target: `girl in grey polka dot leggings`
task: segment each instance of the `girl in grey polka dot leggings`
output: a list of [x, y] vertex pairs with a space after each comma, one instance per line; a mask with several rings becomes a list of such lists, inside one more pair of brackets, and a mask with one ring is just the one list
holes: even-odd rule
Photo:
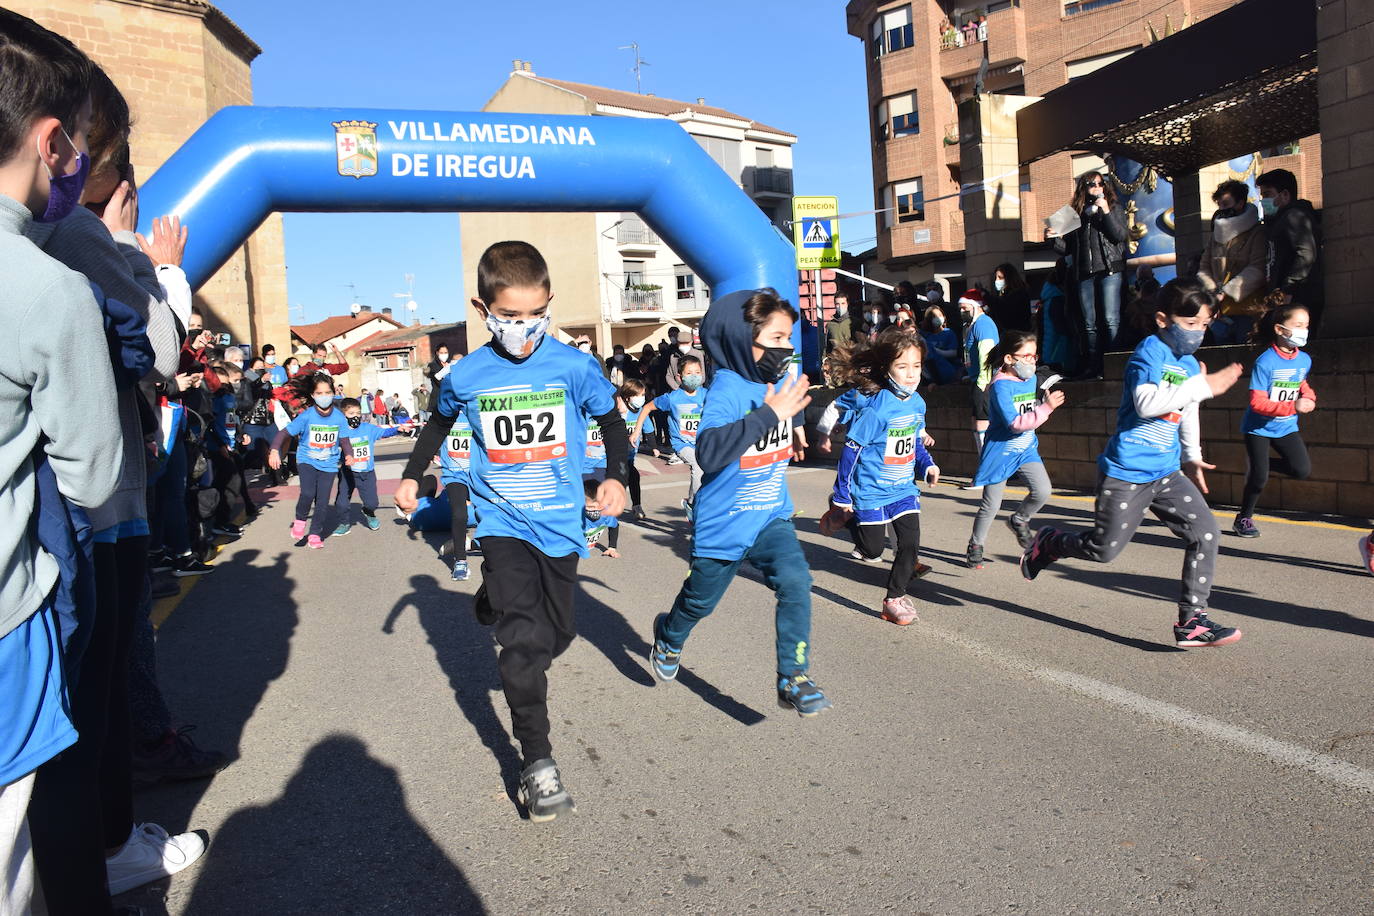
[[1194, 280], [1173, 280], [1159, 292], [1158, 333], [1142, 341], [1127, 364], [1117, 430], [1099, 461], [1100, 474], [1093, 529], [1079, 533], [1041, 527], [1020, 561], [1024, 577], [1031, 580], [1055, 560], [1072, 557], [1106, 564], [1116, 558], [1130, 541], [1148, 510], [1185, 542], [1175, 641], [1179, 647], [1219, 646], [1240, 640], [1241, 631], [1210, 621], [1206, 613], [1219, 546], [1219, 526], [1195, 480], [1203, 481], [1202, 469], [1213, 467], [1203, 462], [1198, 432], [1199, 402], [1228, 390], [1240, 376], [1238, 364], [1207, 375], [1193, 354], [1210, 320], [1213, 297]]

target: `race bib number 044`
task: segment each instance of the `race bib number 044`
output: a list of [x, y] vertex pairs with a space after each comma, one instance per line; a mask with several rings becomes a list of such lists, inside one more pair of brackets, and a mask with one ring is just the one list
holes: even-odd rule
[[756, 442], [745, 451], [740, 460], [741, 470], [757, 469], [788, 461], [792, 455], [792, 419], [788, 418], [780, 422], [768, 431]]
[[493, 464], [513, 464], [551, 460], [567, 455], [565, 403], [566, 392], [560, 390], [538, 392], [527, 392], [479, 397], [478, 405], [488, 458]]

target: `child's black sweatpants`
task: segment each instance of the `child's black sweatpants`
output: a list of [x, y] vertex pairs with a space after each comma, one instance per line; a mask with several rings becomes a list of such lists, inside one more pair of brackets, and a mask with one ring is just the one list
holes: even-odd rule
[[501, 648], [498, 661], [504, 691], [512, 716], [512, 733], [521, 746], [525, 765], [552, 756], [547, 701], [548, 691], [547, 672], [553, 659], [564, 653], [574, 638], [574, 605], [579, 555], [575, 553], [562, 557], [549, 557], [528, 542], [508, 537], [484, 537], [482, 571], [487, 600], [501, 616], [495, 625], [495, 637]]

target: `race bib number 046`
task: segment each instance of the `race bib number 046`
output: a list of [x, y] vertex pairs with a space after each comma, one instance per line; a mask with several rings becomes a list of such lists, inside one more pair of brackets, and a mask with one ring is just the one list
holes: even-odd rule
[[757, 469], [788, 461], [792, 455], [792, 419], [788, 418], [780, 422], [768, 431], [756, 442], [745, 451], [740, 460], [741, 470]]
[[567, 455], [565, 403], [566, 392], [560, 390], [478, 397], [479, 412], [488, 458], [494, 464], [513, 464], [551, 460]]

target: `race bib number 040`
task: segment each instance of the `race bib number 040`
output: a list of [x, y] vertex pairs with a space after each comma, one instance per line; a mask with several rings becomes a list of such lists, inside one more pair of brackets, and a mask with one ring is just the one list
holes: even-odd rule
[[493, 464], [513, 464], [551, 460], [567, 455], [565, 403], [566, 393], [560, 390], [478, 397], [479, 412], [488, 458]]
[[322, 424], [318, 425], [313, 424], [308, 427], [308, 447], [317, 450], [332, 450], [338, 442], [339, 428], [331, 424], [327, 425]]
[[780, 422], [746, 450], [740, 460], [741, 470], [757, 469], [788, 461], [792, 455], [792, 419], [788, 418]]

